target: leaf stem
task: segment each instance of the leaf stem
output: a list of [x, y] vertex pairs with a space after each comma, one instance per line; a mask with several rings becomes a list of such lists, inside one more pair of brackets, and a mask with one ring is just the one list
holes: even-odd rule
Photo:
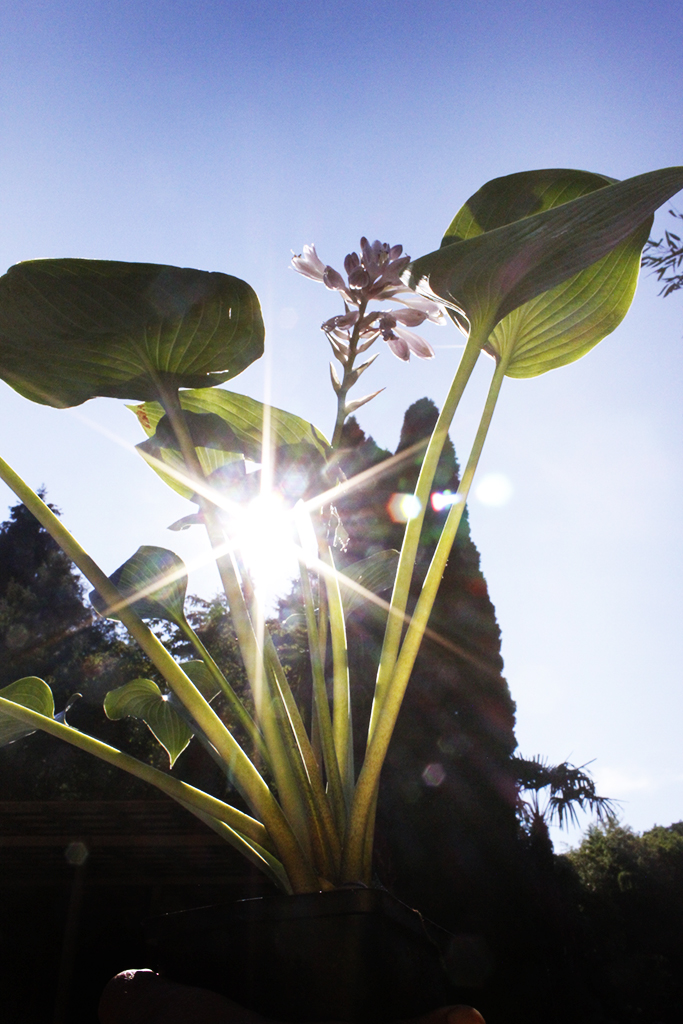
[[273, 845], [264, 826], [255, 819], [218, 799], [151, 766], [109, 745], [74, 728], [4, 698], [0, 698], [0, 710], [34, 728], [40, 729], [121, 769], [154, 786], [181, 803], [187, 804], [223, 822], [237, 832], [272, 852]]
[[344, 613], [337, 573], [332, 552], [326, 541], [321, 542], [321, 561], [330, 569], [325, 574], [325, 585], [327, 594], [333, 661], [333, 739], [347, 814], [350, 812], [353, 795], [354, 779], [353, 748], [353, 731], [347, 644]]
[[508, 360], [500, 360], [496, 366], [480, 422], [467, 465], [435, 551], [396, 663], [375, 728], [369, 743], [363, 767], [358, 780], [344, 854], [343, 878], [348, 881], [360, 878], [368, 862], [367, 843], [368, 826], [382, 768], [404, 695], [461, 519], [505, 374]]
[[480, 333], [469, 337], [452, 384], [428, 444], [422, 464], [415, 492], [419, 505], [418, 514], [407, 523], [397, 569], [379, 665], [368, 733], [368, 740], [372, 738], [380, 717], [388, 684], [393, 674], [402, 634], [405, 614], [424, 517], [434, 477], [454, 414], [480, 354], [481, 346], [488, 335], [488, 326]]
[[232, 766], [245, 798], [263, 821], [273, 839], [293, 885], [307, 887], [300, 891], [312, 891], [318, 886], [313, 874], [304, 864], [301, 850], [282, 811], [256, 768], [204, 698], [178, 664], [127, 603], [105, 574], [46, 505], [4, 460], [0, 459], [0, 476], [34, 515], [110, 606], [117, 607], [120, 619], [193, 716], [226, 763]]
[[245, 837], [225, 823], [197, 808], [183, 802], [185, 808], [236, 849], [261, 871], [277, 886], [288, 894], [292, 893], [291, 885], [281, 862], [268, 851], [257, 843]]
[[209, 652], [187, 619], [183, 618], [178, 624], [180, 628], [195, 648], [226, 699], [231, 711], [261, 757], [268, 763], [268, 752], [261, 732], [242, 702]]
[[[314, 779], [309, 768], [314, 768], [308, 737], [267, 627], [262, 622], [263, 647], [259, 643], [231, 555], [220, 554], [216, 559], [253, 694], [257, 716], [262, 728], [271, 767], [285, 813], [307, 858], [314, 854], [322, 873], [329, 871], [329, 858], [324, 852], [328, 847], [321, 837], [326, 831], [323, 819], [332, 820], [320, 779], [317, 793]], [[161, 404], [168, 415], [189, 474], [201, 482], [205, 477], [182, 408], [179, 392], [161, 388]], [[200, 504], [212, 547], [225, 550], [225, 540], [215, 504], [199, 494]], [[337, 862], [341, 852], [337, 849]]]
[[325, 681], [324, 665], [321, 659], [321, 647], [307, 565], [301, 560], [299, 564], [305, 613], [307, 624], [313, 687], [313, 714], [317, 719], [331, 804], [338, 835], [343, 836], [346, 818], [346, 809], [334, 744], [332, 723]]

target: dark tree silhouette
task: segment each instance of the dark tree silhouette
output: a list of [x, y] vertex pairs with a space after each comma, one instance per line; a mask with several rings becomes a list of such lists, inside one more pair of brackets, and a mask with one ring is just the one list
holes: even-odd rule
[[545, 758], [538, 755], [530, 759], [514, 755], [513, 760], [519, 786], [518, 805], [518, 815], [522, 825], [533, 844], [543, 846], [552, 853], [549, 826], [555, 823], [562, 827], [571, 823], [578, 826], [578, 810], [594, 813], [599, 822], [608, 822], [614, 819], [616, 812], [615, 801], [597, 794], [594, 780], [584, 765], [577, 767], [567, 762], [556, 765], [549, 764]]
[[[379, 877], [402, 897], [443, 923], [470, 921], [476, 929], [491, 909], [481, 902], [485, 893], [495, 902], [495, 880], [509, 856], [516, 834], [516, 783], [510, 757], [516, 745], [514, 734], [514, 704], [501, 673], [500, 634], [465, 512], [428, 627], [440, 640], [425, 638], [409, 684], [382, 776], [378, 810], [376, 863]], [[407, 410], [396, 453], [413, 452], [390, 473], [380, 473], [339, 502], [339, 511], [350, 538], [343, 560], [348, 564], [385, 548], [400, 548], [405, 525], [393, 521], [388, 509], [392, 494], [414, 491], [424, 449], [418, 444], [430, 436], [439, 412], [429, 399], [421, 399]], [[351, 673], [356, 682], [354, 731], [358, 747], [364, 744], [386, 614], [366, 604], [362, 612], [354, 613], [349, 624]], [[347, 477], [380, 465], [391, 453], [380, 449], [351, 418], [345, 428], [341, 462]], [[408, 612], [412, 610], [448, 511], [438, 512], [427, 510]], [[457, 490], [459, 471], [451, 441], [446, 442], [434, 483], [434, 491]]]
[[88, 631], [92, 625], [92, 616], [84, 605], [81, 585], [70, 561], [24, 505], [20, 504], [10, 509], [9, 519], [0, 526], [0, 685], [4, 686], [22, 676], [34, 675], [54, 677], [55, 671], [67, 671], [75, 669], [74, 657], [86, 638], [80, 634]]
[[[74, 694], [80, 694], [69, 712], [69, 723], [161, 766], [164, 761], [156, 745], [149, 742], [146, 726], [132, 720], [109, 722], [101, 711], [105, 692], [137, 676], [150, 676], [151, 667], [136, 645], [129, 643], [110, 621], [97, 618], [84, 599], [82, 582], [71, 562], [23, 504], [11, 507], [8, 520], [0, 525], [0, 688], [30, 674], [46, 680], [54, 692], [56, 711], [62, 711]], [[156, 794], [150, 788], [112, 767], [39, 731], [0, 750], [0, 797], [5, 798], [148, 798]]]
[[591, 828], [579, 848], [564, 858], [575, 872], [579, 885], [576, 894], [578, 910], [591, 929], [586, 936], [586, 950], [603, 1015], [597, 1018], [600, 1022], [617, 1021], [621, 1024], [644, 1024], [648, 1021], [675, 1024], [680, 1020], [683, 1001], [683, 934], [680, 924], [683, 907], [683, 821], [665, 827], [657, 826], [639, 835], [613, 821], [605, 825]]

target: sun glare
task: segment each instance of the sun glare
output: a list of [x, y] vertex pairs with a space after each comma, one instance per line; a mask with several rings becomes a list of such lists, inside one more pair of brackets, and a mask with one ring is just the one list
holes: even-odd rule
[[294, 537], [291, 509], [287, 508], [281, 496], [275, 492], [269, 492], [258, 496], [236, 514], [233, 521], [233, 542], [239, 549], [250, 574], [260, 601], [269, 604], [278, 596], [288, 589], [292, 578], [298, 573], [297, 549]]
[[511, 499], [513, 492], [513, 487], [511, 482], [508, 477], [501, 473], [489, 473], [482, 478], [475, 490], [475, 495], [478, 501], [483, 504], [492, 507], [499, 507], [504, 505]]

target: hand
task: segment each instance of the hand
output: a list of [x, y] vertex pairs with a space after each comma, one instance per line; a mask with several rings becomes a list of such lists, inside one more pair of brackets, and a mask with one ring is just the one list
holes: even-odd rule
[[[106, 986], [99, 1005], [99, 1024], [278, 1024], [238, 1005], [226, 997], [207, 990], [178, 984], [164, 979], [149, 970], [128, 970], [117, 975]], [[480, 1014], [471, 1007], [461, 1005], [441, 1008], [426, 1015], [401, 1024], [486, 1024]]]

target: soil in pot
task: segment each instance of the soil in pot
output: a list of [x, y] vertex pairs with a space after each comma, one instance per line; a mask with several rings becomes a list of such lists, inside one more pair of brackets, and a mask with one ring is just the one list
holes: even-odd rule
[[348, 889], [321, 893], [253, 899], [166, 915], [146, 922], [147, 937], [156, 968], [171, 979], [221, 992], [241, 1004], [278, 1020], [302, 1022], [333, 1020], [373, 1024], [411, 1017], [459, 1000], [444, 967], [442, 956], [452, 937], [382, 889]]

